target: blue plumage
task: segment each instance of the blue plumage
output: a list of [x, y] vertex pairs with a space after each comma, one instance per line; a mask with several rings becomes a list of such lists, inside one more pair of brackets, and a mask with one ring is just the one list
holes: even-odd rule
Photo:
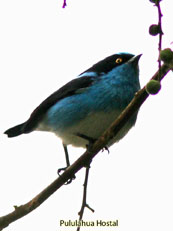
[[[140, 89], [138, 61], [141, 55], [137, 56], [125, 53], [121, 53], [110, 56], [94, 65], [76, 78], [61, 88], [50, 96], [37, 107], [26, 122], [22, 124], [9, 129], [5, 132], [10, 138], [18, 135], [36, 130], [53, 132], [60, 137], [65, 145], [71, 144], [75, 146], [86, 147], [90, 140], [95, 140], [106, 130], [133, 98], [135, 93]], [[113, 140], [108, 144], [109, 146], [123, 137], [135, 123], [137, 114], [135, 114], [131, 119]]]

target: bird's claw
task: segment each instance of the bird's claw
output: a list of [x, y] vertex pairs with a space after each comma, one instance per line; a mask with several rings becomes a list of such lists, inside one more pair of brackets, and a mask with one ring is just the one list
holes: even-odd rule
[[106, 150], [108, 153], [109, 155], [110, 152], [107, 146], [105, 146], [102, 150], [102, 152]]
[[[61, 176], [60, 172], [64, 171], [69, 167], [63, 167], [65, 168], [60, 168], [57, 170], [57, 174], [61, 177]], [[64, 184], [66, 185], [70, 184], [76, 177], [75, 174], [72, 178], [68, 179], [66, 183]]]

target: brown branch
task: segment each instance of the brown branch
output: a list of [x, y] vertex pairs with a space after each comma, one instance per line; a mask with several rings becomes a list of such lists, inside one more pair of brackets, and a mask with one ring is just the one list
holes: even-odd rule
[[[85, 178], [83, 186], [84, 187], [83, 191], [83, 195], [82, 204], [81, 208], [78, 214], [79, 214], [79, 221], [82, 220], [84, 211], [85, 207], [86, 208], [90, 209], [93, 213], [95, 211], [87, 204], [86, 200], [87, 196], [87, 192], [88, 178], [89, 174], [90, 166], [87, 166], [86, 169]], [[77, 229], [77, 231], [80, 231], [80, 226], [78, 226]]]
[[[0, 217], [0, 230], [8, 226], [9, 224], [26, 215], [38, 207], [57, 190], [69, 179], [96, 156], [100, 150], [101, 150], [106, 146], [107, 142], [115, 136], [135, 112], [137, 111], [147, 98], [149, 96], [144, 87], [144, 88], [137, 92], [134, 98], [113, 124], [110, 127], [91, 147], [90, 149], [86, 151], [83, 155], [70, 166], [67, 169], [64, 173], [40, 193], [30, 201], [27, 203], [18, 207], [16, 205], [14, 211], [4, 216]], [[170, 68], [164, 64], [163, 64], [161, 68], [161, 72], [160, 81], [170, 70]], [[155, 75], [151, 79], [158, 79], [159, 72], [157, 71]]]

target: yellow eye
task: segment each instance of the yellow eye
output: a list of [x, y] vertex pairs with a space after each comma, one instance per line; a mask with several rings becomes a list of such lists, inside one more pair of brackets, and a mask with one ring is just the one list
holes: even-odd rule
[[114, 61], [118, 64], [121, 63], [123, 61], [122, 58], [118, 58]]

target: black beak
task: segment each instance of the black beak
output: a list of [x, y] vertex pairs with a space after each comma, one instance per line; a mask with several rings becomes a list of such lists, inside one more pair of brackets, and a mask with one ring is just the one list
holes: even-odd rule
[[132, 57], [128, 62], [128, 63], [132, 63], [133, 65], [137, 65], [139, 60], [142, 55], [143, 54], [139, 54], [139, 55]]

